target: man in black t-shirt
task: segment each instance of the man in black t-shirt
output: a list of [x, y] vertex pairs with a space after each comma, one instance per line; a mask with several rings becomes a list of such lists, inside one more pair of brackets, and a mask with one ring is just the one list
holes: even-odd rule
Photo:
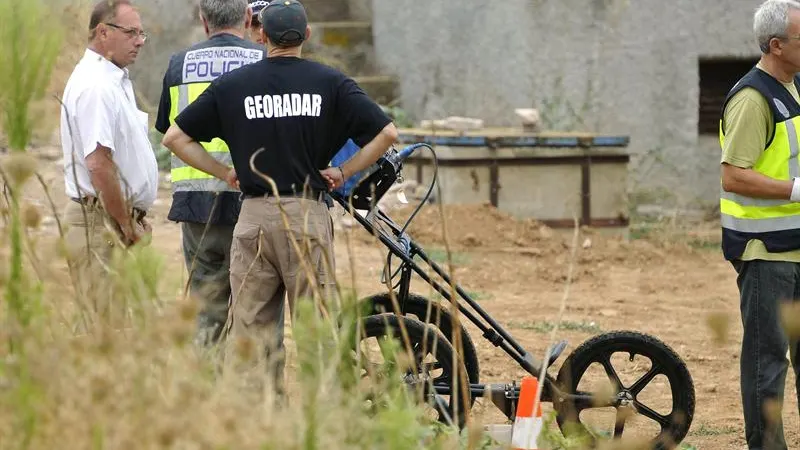
[[[397, 139], [397, 131], [390, 119], [351, 78], [332, 68], [300, 57], [302, 44], [311, 35], [304, 8], [297, 0], [278, 0], [270, 3], [260, 14], [268, 55], [266, 60], [253, 63], [219, 77], [177, 117], [165, 136], [163, 144], [188, 164], [238, 187], [245, 197], [235, 229], [231, 252], [231, 271], [232, 305], [229, 316], [231, 337], [251, 336], [273, 349], [277, 343], [270, 341], [285, 291], [293, 314], [296, 298], [331, 294], [334, 280], [333, 237], [332, 223], [327, 206], [322, 200], [326, 191], [340, 187], [346, 179], [377, 161]], [[224, 140], [229, 146], [234, 168], [230, 169], [212, 158], [196, 143], [216, 138]], [[329, 167], [330, 161], [349, 138], [362, 149], [340, 167]], [[275, 364], [278, 388], [282, 386], [283, 358], [279, 356], [270, 364]], [[277, 191], [250, 168], [251, 157], [256, 169], [274, 181]], [[288, 227], [284, 226], [283, 210], [287, 216]]]

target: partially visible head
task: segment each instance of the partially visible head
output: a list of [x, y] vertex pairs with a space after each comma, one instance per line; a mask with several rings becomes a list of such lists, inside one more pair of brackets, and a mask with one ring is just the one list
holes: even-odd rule
[[244, 31], [247, 27], [251, 15], [247, 0], [200, 0], [200, 14], [207, 34], [211, 34], [222, 31], [235, 30], [239, 30]]
[[118, 66], [123, 68], [135, 62], [140, 49], [144, 44], [147, 35], [143, 30], [140, 16], [129, 0], [101, 0], [95, 4], [90, 17], [89, 26], [89, 40], [92, 47], [101, 54]]
[[262, 24], [263, 38], [267, 45], [268, 49], [298, 49], [310, 36], [311, 31], [309, 27], [306, 12], [302, 4], [296, 0], [273, 0], [259, 13]]
[[260, 13], [269, 2], [266, 0], [257, 0], [250, 3], [249, 6], [252, 12], [252, 17], [249, 26], [249, 38], [253, 41], [264, 45], [261, 32], [262, 26], [260, 18]]
[[767, 0], [759, 6], [754, 15], [754, 32], [760, 49], [764, 57], [772, 59], [776, 63], [781, 65], [788, 71], [795, 73], [800, 72], [800, 2], [793, 0]]

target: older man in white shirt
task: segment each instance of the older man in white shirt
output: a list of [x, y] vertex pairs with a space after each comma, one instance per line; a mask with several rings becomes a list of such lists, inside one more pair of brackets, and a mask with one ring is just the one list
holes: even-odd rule
[[106, 263], [114, 247], [121, 244], [126, 247], [137, 243], [150, 228], [144, 217], [156, 199], [158, 184], [158, 166], [149, 139], [147, 114], [137, 107], [131, 81], [126, 67], [134, 62], [146, 38], [139, 14], [128, 0], [100, 0], [92, 11], [89, 27], [90, 36], [88, 48], [68, 80], [64, 91], [61, 118], [61, 138], [64, 157], [66, 194], [73, 200], [66, 206], [65, 221], [68, 225], [67, 246], [77, 263], [89, 263], [97, 258]]

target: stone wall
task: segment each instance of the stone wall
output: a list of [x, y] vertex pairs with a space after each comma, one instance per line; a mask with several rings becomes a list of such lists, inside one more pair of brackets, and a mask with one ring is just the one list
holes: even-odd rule
[[148, 33], [148, 39], [135, 64], [131, 66], [131, 76], [136, 85], [137, 91], [141, 100], [155, 112], [160, 94], [164, 75], [171, 54], [193, 43], [205, 38], [198, 14], [197, 0], [135, 0], [142, 17], [143, 26]]

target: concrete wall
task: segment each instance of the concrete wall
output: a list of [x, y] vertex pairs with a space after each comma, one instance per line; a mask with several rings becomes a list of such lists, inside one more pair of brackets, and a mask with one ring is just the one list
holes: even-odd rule
[[546, 128], [556, 130], [583, 130], [631, 136], [630, 188], [637, 193], [661, 191], [662, 199], [690, 207], [717, 202], [719, 150], [712, 138], [698, 138], [698, 57], [755, 57], [758, 52], [751, 36], [752, 14], [761, 0], [669, 0], [508, 0], [493, 2], [470, 0], [438, 0], [432, 3], [415, 0], [373, 0], [372, 6], [376, 51], [381, 68], [399, 77], [403, 105], [417, 120], [448, 115], [464, 115], [482, 118], [492, 125], [517, 124], [514, 107], [537, 107], [542, 114]]
[[193, 43], [203, 40], [205, 36], [198, 17], [197, 0], [134, 0], [140, 11], [144, 28], [148, 33], [148, 39], [135, 64], [131, 66], [131, 77], [135, 84], [140, 100], [155, 113], [161, 91], [163, 78], [171, 54]]

